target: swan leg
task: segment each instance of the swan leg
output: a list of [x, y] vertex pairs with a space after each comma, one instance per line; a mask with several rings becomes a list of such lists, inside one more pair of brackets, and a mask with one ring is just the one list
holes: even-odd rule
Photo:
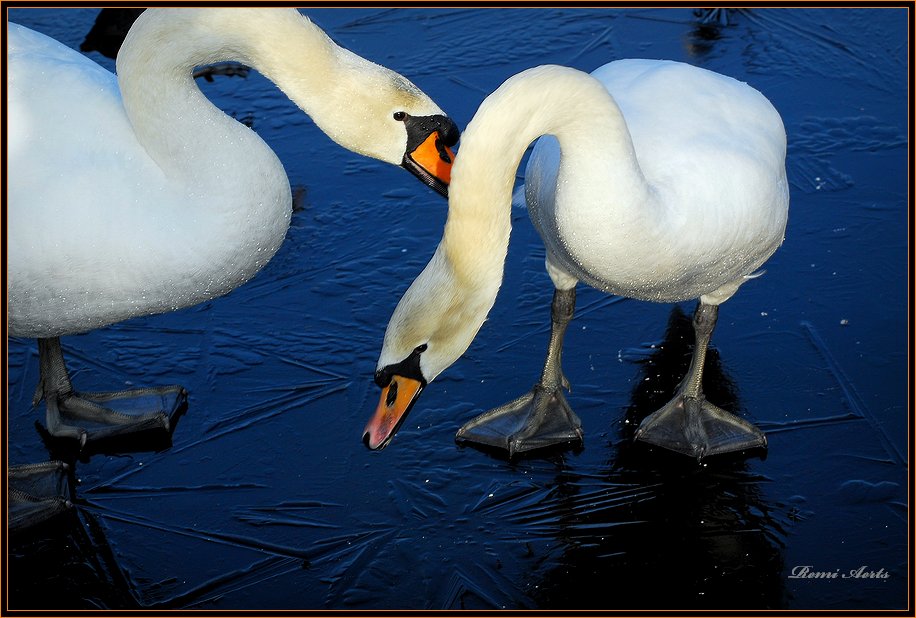
[[699, 302], [693, 320], [696, 341], [690, 368], [673, 399], [659, 410], [646, 417], [641, 423], [635, 434], [636, 439], [702, 460], [703, 457], [749, 449], [766, 448], [767, 440], [762, 431], [750, 423], [708, 402], [702, 393], [702, 379], [707, 348], [717, 321], [718, 305]]
[[46, 422], [48, 432], [55, 437], [79, 440], [81, 450], [90, 441], [137, 434], [149, 430], [170, 431], [173, 417], [186, 405], [187, 393], [183, 387], [177, 386], [132, 389], [112, 392], [90, 392], [78, 393], [73, 390], [62, 352], [59, 338], [39, 339], [40, 378], [32, 405], [38, 405], [43, 398], [46, 403]]
[[563, 339], [567, 326], [573, 316], [575, 304], [575, 287], [568, 290], [555, 289], [552, 305], [552, 327], [550, 340], [541, 379], [529, 392], [510, 402], [474, 418], [459, 429], [455, 439], [460, 443], [474, 443], [506, 450], [510, 457], [520, 453], [550, 446], [569, 444], [581, 444], [583, 437], [580, 420], [567, 403], [562, 388], [569, 388], [569, 384], [562, 371], [561, 358]]

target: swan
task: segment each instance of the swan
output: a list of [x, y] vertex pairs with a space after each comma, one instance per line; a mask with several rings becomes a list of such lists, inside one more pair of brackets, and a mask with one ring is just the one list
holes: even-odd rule
[[271, 80], [335, 142], [355, 152], [406, 168], [429, 186], [446, 195], [451, 164], [449, 147], [457, 143], [458, 128], [429, 97], [404, 77], [336, 45], [323, 31], [294, 9], [147, 9], [133, 25], [117, 57], [117, 76], [49, 37], [10, 22], [8, 35], [8, 335], [39, 339], [40, 378], [34, 405], [45, 399], [48, 429], [52, 435], [87, 440], [153, 427], [170, 428], [168, 415], [148, 398], [183, 396], [179, 386], [81, 395], [73, 390], [58, 338], [99, 328], [130, 318], [177, 310], [227, 293], [250, 279], [270, 260], [285, 238], [291, 215], [291, 190], [279, 157], [251, 130], [223, 113], [206, 99], [191, 77], [196, 66], [234, 60], [254, 67]]
[[691, 366], [672, 401], [643, 420], [635, 435], [639, 440], [696, 457], [767, 446], [761, 430], [705, 400], [702, 389], [703, 362], [720, 304], [732, 296], [783, 243], [789, 198], [785, 167], [786, 134], [779, 114], [761, 93], [744, 83], [707, 70], [671, 61], [628, 59], [608, 63], [590, 74], [560, 66], [535, 67], [513, 76], [486, 98], [465, 130], [452, 172], [448, 216], [440, 243], [430, 261], [398, 303], [386, 330], [374, 380], [383, 390], [378, 407], [362, 434], [367, 447], [380, 450], [388, 443], [422, 390], [468, 348], [494, 303], [501, 283], [511, 226], [510, 215], [514, 174], [529, 143], [537, 139], [525, 172], [524, 193], [530, 217], [546, 248], [546, 268], [554, 286], [551, 335], [542, 375], [532, 391], [463, 425], [456, 440], [504, 449], [510, 456], [545, 446], [582, 442], [582, 428], [561, 390], [569, 385], [561, 366], [562, 338], [574, 311], [576, 283], [580, 281], [605, 292], [646, 301], [669, 302], [699, 299], [694, 319], [696, 343]]

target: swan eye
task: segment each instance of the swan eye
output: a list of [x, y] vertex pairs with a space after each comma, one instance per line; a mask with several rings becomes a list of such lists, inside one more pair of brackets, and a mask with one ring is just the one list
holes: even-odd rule
[[425, 351], [428, 347], [428, 345], [424, 343], [420, 345], [415, 348], [414, 352], [419, 353], [421, 353]]
[[402, 121], [406, 119], [407, 115], [406, 113], [402, 111], [398, 111], [393, 114], [393, 118], [398, 121]]

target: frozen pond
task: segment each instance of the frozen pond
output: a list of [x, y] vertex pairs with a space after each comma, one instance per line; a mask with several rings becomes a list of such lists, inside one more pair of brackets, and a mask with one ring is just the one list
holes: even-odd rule
[[[379, 395], [372, 378], [388, 318], [406, 288], [427, 262], [442, 232], [447, 202], [403, 172], [337, 147], [260, 74], [198, 81], [205, 94], [231, 115], [249, 122], [282, 159], [298, 197], [291, 228], [281, 251], [254, 280], [226, 296], [180, 312], [133, 320], [63, 341], [77, 388], [89, 391], [179, 382], [190, 391], [189, 405], [168, 446], [76, 460], [76, 511], [14, 544], [9, 557], [9, 607], [252, 609], [638, 609], [683, 608], [898, 609], [907, 607], [908, 452], [907, 363], [907, 14], [905, 10], [771, 9], [723, 12], [702, 25], [692, 9], [361, 9], [304, 10], [337, 42], [412, 79], [464, 128], [483, 98], [509, 76], [531, 66], [553, 62], [589, 71], [619, 57], [683, 60], [746, 81], [765, 94], [782, 114], [789, 138], [788, 170], [792, 194], [787, 240], [766, 266], [767, 271], [722, 307], [704, 382], [709, 400], [742, 413], [768, 434], [767, 458], [695, 461], [631, 448], [629, 425], [667, 400], [690, 359], [692, 302], [675, 306], [618, 299], [580, 285], [577, 314], [567, 337], [564, 369], [574, 388], [568, 398], [587, 432], [584, 449], [512, 461], [453, 443], [455, 430], [467, 420], [520, 394], [537, 379], [548, 335], [551, 287], [543, 268], [543, 248], [523, 209], [516, 210], [504, 286], [489, 319], [466, 355], [432, 384], [386, 451], [369, 452], [360, 437]], [[30, 404], [39, 373], [34, 340], [9, 339], [8, 442], [10, 464], [48, 460], [49, 450], [35, 426], [45, 415]], [[92, 9], [10, 9], [9, 18], [78, 48], [98, 14]], [[886, 578], [793, 578], [804, 565], [821, 572], [884, 571]], [[90, 57], [111, 69], [114, 61], [90, 51]]]

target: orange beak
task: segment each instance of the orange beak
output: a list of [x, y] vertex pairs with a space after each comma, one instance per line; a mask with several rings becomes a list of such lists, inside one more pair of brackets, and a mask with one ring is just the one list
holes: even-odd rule
[[363, 439], [366, 445], [372, 450], [381, 450], [386, 446], [403, 422], [412, 406], [425, 385], [419, 381], [394, 374], [389, 385], [383, 388], [379, 404], [375, 413], [365, 427]]
[[454, 153], [450, 148], [441, 144], [440, 137], [437, 131], [433, 131], [417, 148], [405, 155], [404, 166], [441, 194], [447, 195], [447, 188], [449, 183], [452, 164], [454, 160]]

